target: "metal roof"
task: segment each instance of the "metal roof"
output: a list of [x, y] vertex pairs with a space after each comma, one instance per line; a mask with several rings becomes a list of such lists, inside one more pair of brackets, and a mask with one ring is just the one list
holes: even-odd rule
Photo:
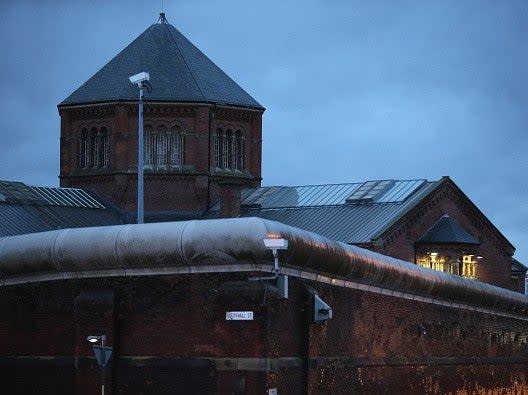
[[0, 180], [0, 192], [3, 197], [2, 201], [6, 202], [15, 203], [64, 206], [94, 208], [104, 208], [106, 207], [82, 189], [74, 188], [63, 188], [35, 186], [29, 186], [21, 182], [9, 181], [4, 181]]
[[384, 203], [403, 202], [428, 181], [422, 179], [416, 180], [379, 180], [356, 183], [331, 184], [298, 186], [275, 186], [265, 187], [249, 190], [245, 190], [242, 196], [242, 206], [255, 206], [263, 208], [305, 207], [348, 204], [346, 203]]
[[391, 180], [369, 181], [360, 183], [280, 187], [263, 187], [251, 190], [244, 190], [242, 196], [243, 216], [255, 216], [280, 222], [316, 233], [337, 241], [354, 244], [368, 243], [379, 235], [436, 187], [439, 181], [432, 182], [421, 179], [417, 180]]
[[152, 25], [80, 87], [62, 102], [58, 106], [117, 101], [136, 101], [138, 97], [138, 88], [129, 81], [129, 77], [143, 71], [150, 73], [151, 92], [145, 94], [145, 101], [214, 103], [260, 109], [264, 108], [174, 27], [168, 23], [163, 15], [158, 23]]
[[465, 244], [470, 244], [477, 245], [481, 243], [446, 214], [445, 214], [416, 242], [421, 243], [442, 243]]
[[38, 187], [29, 186], [21, 182], [5, 181], [0, 181], [0, 192], [4, 198], [0, 200], [0, 237], [68, 228], [110, 225], [122, 223], [119, 213], [107, 208], [83, 190], [72, 188]]

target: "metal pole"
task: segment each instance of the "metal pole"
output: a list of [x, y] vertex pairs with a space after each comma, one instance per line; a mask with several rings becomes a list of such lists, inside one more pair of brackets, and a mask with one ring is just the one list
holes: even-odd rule
[[[105, 366], [101, 366], [101, 395], [104, 395], [105, 393]], [[104, 357], [104, 345], [106, 338], [105, 334], [101, 336], [101, 341], [103, 353], [103, 359]]]
[[274, 249], [272, 251], [274, 259], [274, 266], [273, 273], [276, 275], [274, 276], [278, 276], [279, 271], [279, 263], [278, 250]]
[[137, 170], [138, 177], [137, 184], [138, 188], [137, 203], [137, 223], [141, 225], [144, 221], [144, 176], [144, 143], [143, 120], [143, 91], [144, 87], [142, 82], [139, 87], [140, 89], [139, 99], [138, 122], [138, 172]]

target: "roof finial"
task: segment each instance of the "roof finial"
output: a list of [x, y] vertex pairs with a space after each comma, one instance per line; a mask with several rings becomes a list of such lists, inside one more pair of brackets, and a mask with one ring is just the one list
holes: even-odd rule
[[168, 22], [165, 16], [165, 13], [163, 12], [162, 11], [159, 15], [159, 17], [157, 23], [162, 24], [167, 24]]

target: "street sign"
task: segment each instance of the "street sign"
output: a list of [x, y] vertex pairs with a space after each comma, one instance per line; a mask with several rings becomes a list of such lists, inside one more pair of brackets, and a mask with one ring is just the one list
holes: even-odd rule
[[96, 357], [97, 362], [99, 366], [106, 367], [112, 355], [113, 349], [112, 347], [104, 347], [97, 345], [93, 345], [93, 349]]
[[229, 311], [227, 312], [226, 313], [226, 320], [253, 320], [253, 311]]

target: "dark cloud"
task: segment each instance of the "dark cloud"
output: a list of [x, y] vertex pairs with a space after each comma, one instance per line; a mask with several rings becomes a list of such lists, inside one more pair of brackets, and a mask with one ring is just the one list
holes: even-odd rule
[[[375, 178], [437, 178], [448, 174], [519, 249], [518, 258], [528, 263], [528, 238], [524, 226], [528, 222], [527, 153], [528, 142], [527, 83], [528, 58], [524, 51], [528, 36], [528, 4], [524, 1], [348, 1], [271, 1], [255, 4], [244, 1], [172, 2], [164, 1], [168, 20], [267, 108], [264, 119], [263, 175], [265, 184], [297, 184], [358, 181]], [[2, 142], [0, 179], [16, 179], [35, 184], [57, 185], [59, 120], [56, 105], [157, 19], [161, 3], [122, 0], [85, 2], [47, 1], [0, 1], [0, 38], [4, 52], [0, 64], [4, 102], [0, 109]]]

